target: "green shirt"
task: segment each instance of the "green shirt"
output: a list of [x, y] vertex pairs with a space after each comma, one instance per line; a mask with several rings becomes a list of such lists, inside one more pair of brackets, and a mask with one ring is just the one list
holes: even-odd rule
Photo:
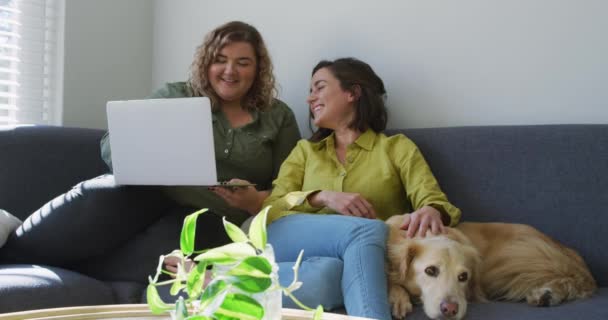
[[317, 143], [301, 140], [283, 163], [278, 177], [273, 183], [272, 194], [264, 201], [264, 206], [272, 205], [268, 218], [269, 222], [294, 212], [321, 213], [335, 213], [331, 208], [313, 208], [306, 199], [314, 191], [325, 190], [358, 193], [371, 203], [380, 219], [384, 220], [393, 215], [407, 213], [427, 205], [431, 206], [450, 216], [450, 225], [458, 224], [461, 214], [460, 210], [451, 204], [440, 188], [430, 169], [416, 145], [402, 134], [388, 137], [368, 129], [347, 148], [345, 165], [341, 164], [336, 158], [334, 134]]
[[[270, 189], [272, 181], [277, 175], [281, 164], [300, 138], [299, 130], [292, 110], [282, 101], [275, 99], [273, 105], [264, 111], [255, 111], [251, 113], [253, 119], [251, 123], [238, 128], [233, 128], [220, 110], [212, 113], [217, 175], [219, 181], [226, 181], [235, 178], [244, 179], [257, 184], [260, 190]], [[222, 199], [204, 187], [180, 186], [166, 187], [166, 192], [181, 205], [199, 208], [210, 208], [220, 215], [224, 215], [234, 221], [239, 222], [249, 216], [244, 211], [231, 207]], [[191, 87], [185, 82], [178, 82], [167, 84], [148, 98], [176, 98], [193, 96]], [[103, 159], [112, 171], [111, 150], [107, 133], [101, 140], [101, 153]]]

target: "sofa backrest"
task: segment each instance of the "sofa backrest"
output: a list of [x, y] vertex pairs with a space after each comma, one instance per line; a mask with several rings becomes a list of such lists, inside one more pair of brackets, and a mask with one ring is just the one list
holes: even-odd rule
[[418, 145], [449, 200], [463, 211], [463, 221], [525, 223], [533, 226], [564, 244], [578, 251], [588, 264], [598, 284], [608, 286], [608, 256], [603, 248], [604, 241], [608, 242], [608, 125], [539, 125], [535, 126], [498, 126], [389, 130], [386, 134], [403, 133]]
[[52, 199], [68, 190], [79, 182], [100, 175], [108, 170], [101, 158], [99, 143], [104, 131], [100, 130], [46, 126], [0, 127], [0, 208], [4, 209], [23, 220], [33, 212]]

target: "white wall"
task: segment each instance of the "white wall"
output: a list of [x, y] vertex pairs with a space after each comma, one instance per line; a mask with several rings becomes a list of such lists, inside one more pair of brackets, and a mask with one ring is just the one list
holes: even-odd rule
[[606, 39], [608, 2], [600, 0], [569, 1], [565, 0], [522, 0], [500, 1], [474, 0], [450, 1], [422, 0], [414, 1], [392, 0], [363, 1], [341, 0], [318, 0], [296, 1], [273, 0], [261, 1], [233, 0], [229, 1], [169, 0], [156, 0], [154, 14], [153, 86], [157, 87], [168, 81], [185, 80], [195, 47], [201, 42], [205, 33], [222, 23], [237, 19], [252, 23], [261, 31], [270, 49], [275, 65], [275, 73], [281, 85], [280, 97], [294, 109], [302, 130], [307, 127], [307, 108], [304, 102], [309, 86], [310, 71], [319, 59], [354, 56], [370, 63], [384, 80], [388, 90], [390, 118], [389, 127], [420, 127], [509, 124], [584, 123], [608, 123], [608, 43]]
[[152, 84], [153, 1], [145, 0], [66, 0], [65, 40], [63, 126], [98, 128], [107, 128], [105, 107], [107, 100], [143, 98], [151, 93]]

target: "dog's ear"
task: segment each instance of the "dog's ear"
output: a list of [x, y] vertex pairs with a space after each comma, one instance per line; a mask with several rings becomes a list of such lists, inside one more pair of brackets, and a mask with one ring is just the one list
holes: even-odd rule
[[401, 282], [405, 281], [410, 266], [413, 260], [419, 251], [419, 247], [414, 240], [404, 238], [389, 244], [389, 251], [388, 253], [391, 272], [392, 277]]
[[471, 301], [480, 302], [487, 302], [487, 299], [481, 283], [481, 258], [479, 252], [473, 246], [465, 245], [463, 252], [465, 256], [472, 274], [469, 281], [468, 285], [467, 296], [467, 300]]

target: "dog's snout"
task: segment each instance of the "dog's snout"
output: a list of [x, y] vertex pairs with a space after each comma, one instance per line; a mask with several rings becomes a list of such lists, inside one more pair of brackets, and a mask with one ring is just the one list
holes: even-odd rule
[[449, 317], [454, 317], [458, 312], [459, 307], [458, 303], [453, 302], [445, 300], [441, 302], [440, 307], [441, 312], [444, 316]]

